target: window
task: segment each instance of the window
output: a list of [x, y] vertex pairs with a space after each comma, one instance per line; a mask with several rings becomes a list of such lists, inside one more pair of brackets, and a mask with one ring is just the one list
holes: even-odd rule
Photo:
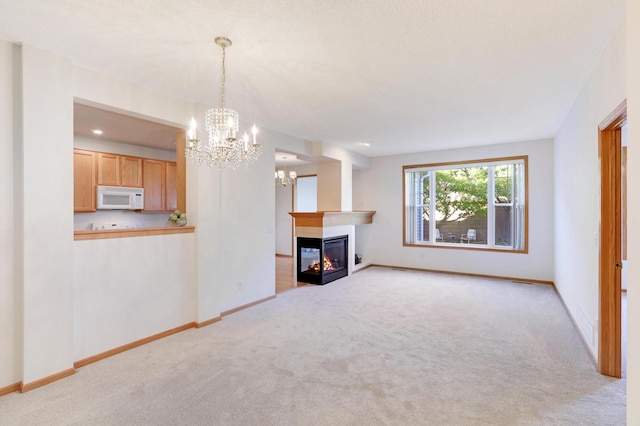
[[430, 245], [463, 248], [468, 247], [526, 252], [526, 201], [527, 197], [526, 184], [527, 156], [440, 164], [404, 166], [404, 245]]
[[317, 175], [311, 176], [298, 176], [294, 187], [295, 195], [295, 199], [294, 212], [317, 212]]

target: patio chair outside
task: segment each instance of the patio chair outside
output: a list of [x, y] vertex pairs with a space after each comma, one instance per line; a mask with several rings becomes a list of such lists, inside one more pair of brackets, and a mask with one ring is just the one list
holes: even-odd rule
[[476, 241], [476, 230], [474, 229], [468, 229], [467, 233], [466, 234], [462, 234], [460, 238], [460, 242], [462, 243], [466, 242], [467, 244], [472, 242], [470, 241]]

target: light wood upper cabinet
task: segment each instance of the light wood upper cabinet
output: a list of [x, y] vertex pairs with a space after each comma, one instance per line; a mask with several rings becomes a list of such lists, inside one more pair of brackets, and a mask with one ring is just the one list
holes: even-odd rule
[[165, 211], [166, 165], [166, 161], [147, 159], [143, 159], [143, 177], [144, 199], [144, 210], [150, 212], [156, 211], [161, 212]]
[[121, 186], [120, 171], [120, 156], [116, 154], [97, 152], [97, 185], [117, 186]]
[[167, 162], [165, 169], [165, 186], [166, 202], [165, 211], [173, 211], [177, 209], [177, 167], [176, 163], [171, 162]]
[[96, 212], [96, 185], [144, 188], [144, 211], [151, 212], [172, 212], [180, 207], [180, 203], [185, 206], [185, 177], [184, 150], [176, 162], [143, 158], [117, 154], [74, 149], [74, 212]]
[[137, 188], [142, 187], [143, 183], [142, 168], [142, 160], [141, 158], [125, 156], [120, 156], [120, 185], [127, 187], [135, 187]]
[[142, 187], [142, 159], [140, 158], [107, 153], [97, 152], [97, 184], [111, 186]]
[[96, 170], [95, 166], [96, 162], [95, 157], [96, 152], [74, 149], [74, 212], [96, 212], [96, 194], [95, 190], [96, 186]]

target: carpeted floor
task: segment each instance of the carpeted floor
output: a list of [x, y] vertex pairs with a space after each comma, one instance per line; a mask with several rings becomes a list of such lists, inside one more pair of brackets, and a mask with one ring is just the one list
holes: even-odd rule
[[0, 398], [0, 424], [154, 425], [625, 425], [625, 379], [611, 379], [597, 374], [552, 286], [377, 268], [370, 268], [325, 286], [305, 286], [280, 294], [276, 299], [227, 316], [223, 321], [201, 329], [192, 329], [79, 369], [75, 375], [25, 394], [16, 393]]

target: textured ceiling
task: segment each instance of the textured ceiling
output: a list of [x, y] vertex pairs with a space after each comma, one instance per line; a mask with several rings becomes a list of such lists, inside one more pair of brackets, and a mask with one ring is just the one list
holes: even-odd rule
[[624, 15], [625, 0], [214, 0], [95, 0], [0, 0], [0, 39], [33, 45], [71, 58], [76, 64], [171, 95], [214, 106], [218, 104], [221, 52], [212, 39], [223, 34], [234, 42], [227, 52], [227, 104], [239, 110], [242, 120], [308, 140], [335, 143], [369, 156], [553, 137], [615, 28]]

